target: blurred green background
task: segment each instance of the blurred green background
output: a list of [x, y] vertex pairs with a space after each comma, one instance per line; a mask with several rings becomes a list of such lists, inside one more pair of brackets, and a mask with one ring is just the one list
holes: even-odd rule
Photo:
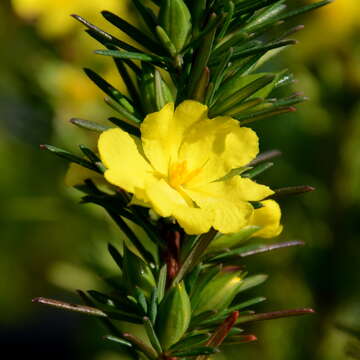
[[[116, 353], [116, 348], [102, 341], [103, 330], [94, 320], [41, 307], [30, 302], [33, 297], [43, 296], [78, 302], [75, 289], [101, 289], [101, 282], [95, 271], [103, 273], [111, 270], [112, 264], [105, 251], [107, 242], [116, 243], [122, 236], [102, 212], [95, 207], [79, 205], [77, 192], [64, 186], [67, 164], [39, 150], [39, 143], [49, 143], [77, 151], [77, 143], [95, 144], [95, 140], [68, 123], [73, 116], [101, 122], [112, 114], [104, 104], [99, 90], [87, 80], [80, 68], [92, 67], [116, 84], [122, 86], [110, 62], [91, 53], [97, 46], [68, 15], [75, 12], [103, 25], [101, 18], [97, 13], [104, 8], [123, 14], [134, 22], [133, 10], [126, 0], [61, 1], [57, 0], [2, 0], [0, 4], [0, 37], [2, 48], [0, 52], [0, 193], [1, 197], [0, 286], [0, 343], [3, 349], [11, 349], [14, 358], [21, 354], [21, 348], [37, 358], [107, 360], [124, 359]], [[296, 23], [303, 23], [307, 26], [297, 37], [301, 44], [283, 52], [267, 66], [271, 69], [290, 68], [298, 80], [293, 91], [304, 91], [311, 99], [299, 108], [297, 113], [261, 122], [254, 126], [260, 137], [262, 150], [279, 149], [284, 154], [261, 180], [273, 188], [305, 184], [315, 186], [318, 191], [282, 201], [284, 231], [280, 240], [305, 240], [305, 247], [258, 256], [245, 261], [250, 272], [266, 272], [271, 276], [266, 285], [252, 290], [258, 295], [265, 295], [269, 300], [257, 308], [260, 312], [307, 306], [317, 309], [317, 315], [255, 324], [248, 329], [259, 337], [259, 342], [228, 349], [218, 359], [298, 360], [302, 359], [331, 360], [360, 359], [360, 346], [355, 337], [335, 325], [340, 324], [360, 332], [360, 86], [360, 0], [338, 0], [326, 8], [298, 19]], [[294, 5], [305, 1], [290, 0]]]

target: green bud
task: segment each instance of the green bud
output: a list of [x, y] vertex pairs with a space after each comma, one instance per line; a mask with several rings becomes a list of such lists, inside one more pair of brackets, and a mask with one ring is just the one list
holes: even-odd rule
[[169, 292], [160, 305], [157, 322], [157, 332], [162, 348], [166, 350], [181, 339], [185, 333], [189, 325], [191, 317], [191, 304], [183, 282], [181, 282]]
[[199, 299], [193, 310], [193, 315], [197, 315], [206, 311], [219, 311], [223, 310], [230, 305], [237, 293], [243, 281], [240, 275], [241, 271], [237, 270], [235, 271], [232, 269], [225, 269], [217, 274], [203, 289], [199, 295]]
[[[138, 79], [139, 86], [144, 109], [145, 109], [146, 113], [150, 113], [158, 111], [158, 100], [159, 86], [157, 89], [155, 75], [156, 69], [151, 65], [142, 62], [142, 75]], [[161, 95], [165, 104], [174, 101], [174, 98], [168, 85], [160, 75]]]
[[152, 272], [150, 268], [142, 259], [137, 256], [132, 252], [125, 246], [124, 249], [123, 265], [124, 279], [127, 286], [130, 291], [134, 294], [136, 294], [135, 289], [137, 287], [141, 289], [147, 297], [150, 297], [151, 293], [156, 285], [155, 279]]
[[166, 32], [169, 38], [174, 45], [178, 53], [183, 49], [187, 42], [192, 28], [190, 11], [183, 0], [163, 0], [160, 10], [159, 17], [159, 22], [161, 26]]

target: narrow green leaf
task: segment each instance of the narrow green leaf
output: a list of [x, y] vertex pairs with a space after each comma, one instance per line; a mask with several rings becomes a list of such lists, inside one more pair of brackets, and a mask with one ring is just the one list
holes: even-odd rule
[[247, 251], [241, 253], [240, 257], [245, 257], [254, 255], [266, 252], [268, 252], [284, 248], [296, 246], [303, 246], [305, 242], [299, 241], [291, 241], [287, 242], [283, 242], [269, 245], [261, 245], [256, 249], [251, 250]]
[[278, 1], [279, 0], [245, 0], [241, 1], [237, 0], [236, 3], [236, 13], [254, 12], [256, 10], [260, 9], [264, 7], [272, 4]]
[[114, 100], [122, 105], [125, 109], [131, 113], [134, 113], [135, 110], [132, 104], [131, 105], [131, 100], [129, 99], [119, 91], [111, 85], [99, 75], [95, 72], [90, 69], [85, 68], [84, 70], [87, 76], [106, 94]]
[[224, 21], [224, 17], [222, 13], [221, 15], [216, 17], [215, 21], [209, 21], [207, 25], [205, 27], [196, 38], [191, 41], [181, 52], [182, 55], [189, 53], [191, 50], [196, 49], [200, 46], [202, 45], [205, 40], [206, 36], [214, 31], [214, 29], [218, 28], [220, 24]]
[[117, 213], [112, 210], [105, 207], [105, 208], [110, 216], [124, 233], [139, 252], [148, 263], [151, 263], [154, 259], [155, 261], [154, 255], [145, 248], [133, 231], [126, 223]]
[[191, 297], [191, 295], [195, 286], [199, 276], [202, 269], [201, 265], [200, 264], [196, 266], [193, 271], [188, 274], [185, 279], [186, 288]]
[[252, 179], [256, 177], [272, 167], [273, 167], [274, 163], [270, 162], [267, 162], [263, 163], [250, 170], [243, 173], [242, 176], [243, 177]]
[[237, 324], [266, 320], [269, 320], [281, 318], [295, 316], [299, 316], [313, 314], [316, 312], [312, 309], [308, 308], [301, 308], [303, 309], [298, 309], [279, 311], [249, 315], [240, 316], [237, 322]]
[[294, 83], [295, 79], [294, 80], [294, 75], [291, 73], [286, 69], [286, 70], [282, 72], [279, 74], [275, 84], [275, 88], [281, 88], [279, 87], [290, 85]]
[[233, 48], [230, 48], [222, 63], [220, 63], [216, 70], [216, 71], [212, 78], [211, 82], [213, 85], [210, 89], [209, 87], [206, 97], [206, 104], [211, 105], [213, 104], [213, 100], [214, 96], [222, 82], [225, 75], [225, 70], [228, 65], [231, 58], [233, 54]]
[[158, 110], [160, 110], [165, 106], [166, 102], [166, 100], [163, 91], [162, 83], [162, 79], [159, 71], [157, 70], [156, 69], [154, 75], [155, 94], [156, 103]]
[[291, 241], [287, 242], [283, 242], [269, 245], [259, 244], [252, 244], [245, 246], [241, 247], [237, 249], [220, 254], [208, 260], [210, 262], [214, 262], [225, 261], [226, 259], [239, 257], [243, 258], [249, 256], [284, 248], [288, 247], [304, 245], [304, 243], [300, 241]]
[[[263, 53], [267, 52], [271, 50], [280, 48], [297, 44], [297, 40], [282, 40], [276, 42], [264, 45], [258, 46], [248, 49], [237, 49], [235, 48], [234, 52], [233, 59], [236, 59], [243, 58], [261, 53]], [[219, 59], [216, 60], [219, 62]]]
[[242, 302], [236, 305], [234, 305], [227, 309], [228, 314], [229, 313], [235, 311], [241, 310], [248, 307], [258, 304], [266, 300], [266, 298], [264, 297], [258, 297], [254, 298], [244, 302]]
[[132, 125], [127, 122], [122, 120], [115, 117], [110, 117], [108, 120], [126, 132], [130, 134], [139, 138], [140, 138], [141, 134], [139, 127], [135, 126]]
[[112, 307], [110, 307], [106, 305], [102, 305], [102, 310], [107, 314], [110, 319], [123, 321], [128, 322], [135, 324], [142, 324], [142, 320], [141, 316], [137, 315], [136, 313], [132, 313], [127, 310], [129, 309], [120, 309]]
[[[215, 180], [218, 181], [225, 181], [230, 179], [235, 176], [238, 176], [242, 174], [248, 170], [251, 170], [252, 168], [253, 167], [245, 166], [247, 167], [242, 167], [233, 169], [227, 174], [223, 177], [219, 179]], [[212, 245], [214, 243], [213, 241]]]
[[229, 335], [230, 336], [234, 336], [242, 334], [244, 331], [245, 330], [235, 327], [234, 327], [230, 330]]
[[279, 115], [285, 114], [291, 112], [295, 112], [297, 108], [291, 107], [278, 107], [274, 106], [276, 107], [271, 107], [268, 109], [263, 110], [250, 113], [241, 115], [234, 116], [236, 119], [240, 121], [242, 125], [247, 124], [252, 122]]
[[135, 52], [139, 52], [140, 50], [131, 45], [128, 44], [121, 40], [102, 30], [85, 19], [78, 15], [70, 15], [73, 17], [77, 20], [81, 22], [83, 24], [88, 28], [87, 33], [98, 41], [104, 44], [112, 44], [123, 49], [127, 51]]
[[146, 344], [140, 339], [134, 335], [129, 333], [123, 333], [122, 335], [124, 339], [128, 341], [136, 348], [147, 356], [152, 360], [156, 360], [158, 359], [158, 355], [154, 349], [150, 346]]
[[162, 300], [164, 296], [165, 292], [167, 277], [167, 266], [165, 263], [161, 268], [159, 273], [158, 284], [157, 282], [158, 294], [158, 304], [161, 303]]
[[214, 317], [217, 318], [219, 314], [220, 313], [216, 310], [208, 310], [195, 315], [193, 315], [191, 321], [191, 328], [193, 328], [195, 329], [199, 327], [205, 323], [207, 323], [211, 321], [213, 321]]
[[129, 211], [121, 205], [119, 206], [118, 200], [114, 200], [114, 198], [109, 197], [104, 193], [99, 194], [101, 195], [96, 194], [96, 195], [91, 194], [83, 197], [82, 198], [81, 204], [89, 204], [89, 203], [98, 205], [109, 210], [111, 210], [115, 213], [133, 222], [138, 225], [140, 225], [137, 221], [136, 217]]
[[265, 27], [278, 22], [287, 20], [287, 19], [303, 14], [307, 12], [312, 11], [318, 8], [326, 5], [334, 1], [332, 0], [326, 0], [322, 1], [304, 6], [281, 15], [276, 16], [258, 26]]
[[133, 0], [133, 2], [139, 13], [148, 27], [152, 33], [155, 29], [157, 25], [157, 20], [155, 15], [151, 9], [143, 5], [142, 1], [137, 0]]
[[[120, 75], [131, 97], [137, 116], [143, 115], [143, 111], [140, 96], [138, 90], [132, 78], [129, 73], [127, 66], [137, 75], [137, 71], [139, 70], [135, 64], [130, 60], [125, 60], [117, 58], [112, 58]], [[111, 50], [114, 48], [108, 48]], [[138, 115], [139, 113], [142, 115]], [[135, 70], [134, 68], [135, 65]]]
[[192, 17], [193, 31], [193, 37], [199, 36], [198, 35], [203, 25], [203, 22], [206, 15], [206, 9], [207, 3], [206, 5], [206, 0], [199, 0], [197, 1], [193, 1], [191, 4], [191, 9], [190, 7]]
[[114, 307], [114, 303], [110, 297], [98, 291], [94, 290], [90, 290], [86, 292], [93, 298], [93, 299], [101, 304], [107, 305], [113, 307]]
[[229, 48], [234, 46], [238, 46], [243, 43], [247, 40], [249, 39], [249, 35], [241, 30], [240, 30], [226, 36], [217, 44], [212, 53], [213, 58], [214, 57], [218, 56], [222, 56], [224, 52], [228, 50]]
[[103, 17], [115, 26], [128, 35], [133, 39], [143, 46], [149, 50], [153, 52], [162, 54], [163, 50], [159, 44], [150, 38], [145, 34], [129, 23], [125, 20], [114, 14], [108, 11], [102, 11]]
[[[117, 337], [121, 337], [121, 333], [119, 330], [108, 317], [103, 317], [99, 319], [102, 323], [111, 334]], [[80, 290], [77, 290], [77, 292], [81, 298], [84, 303], [88, 306], [89, 306], [93, 307], [94, 305], [93, 301], [89, 298], [87, 294]], [[132, 350], [128, 351], [128, 352], [132, 359], [136, 359], [138, 358], [134, 356], [136, 355]]]
[[250, 166], [254, 166], [266, 161], [271, 160], [274, 158], [281, 156], [283, 154], [278, 150], [270, 150], [261, 153], [253, 160], [247, 165]]
[[256, 97], [258, 98], [253, 98], [246, 101], [241, 101], [237, 104], [232, 107], [228, 110], [224, 112], [224, 115], [233, 116], [231, 117], [241, 116], [241, 114], [263, 103], [264, 99], [260, 97]]
[[186, 274], [190, 271], [200, 262], [201, 258], [208, 247], [214, 238], [218, 231], [211, 229], [208, 233], [201, 235], [191, 251], [182, 264], [176, 276], [173, 281], [172, 286], [177, 285], [183, 279]]
[[129, 342], [125, 340], [115, 336], [111, 335], [108, 335], [104, 336], [104, 339], [111, 341], [124, 346], [131, 347], [132, 347], [132, 344]]
[[135, 290], [135, 292], [138, 304], [139, 304], [144, 314], [147, 314], [148, 310], [148, 307], [145, 295], [143, 291], [138, 287], [136, 285]]
[[241, 89], [226, 98], [219, 101], [212, 107], [211, 112], [212, 115], [221, 114], [227, 111], [236, 106], [241, 102], [245, 100], [270, 84], [274, 81], [275, 75], [271, 74], [267, 74], [258, 78], [251, 82]]
[[[213, 241], [209, 247], [208, 252], [217, 252], [220, 250], [222, 253], [224, 249], [229, 248], [233, 248], [238, 246], [242, 244], [251, 238], [251, 236], [255, 234], [262, 227], [256, 226], [246, 226], [241, 230], [237, 233], [231, 234], [221, 234]], [[228, 252], [219, 255], [220, 257], [228, 254]], [[218, 260], [218, 257], [215, 257], [215, 260]]]
[[221, 266], [214, 266], [214, 267], [208, 270], [197, 282], [195, 287], [194, 288], [193, 293], [190, 294], [191, 298], [190, 297], [192, 308], [198, 307], [197, 306], [200, 300], [200, 296], [202, 292], [205, 287], [221, 270]]
[[226, 5], [227, 6], [226, 11], [227, 12], [224, 24], [222, 26], [218, 36], [217, 37], [217, 41], [220, 41], [226, 34], [231, 22], [232, 21], [235, 9], [235, 6], [233, 1], [228, 1]]
[[110, 99], [111, 98], [106, 98], [104, 99], [107, 104], [116, 111], [122, 116], [129, 121], [136, 124], [140, 124], [142, 121], [141, 119], [134, 115], [129, 112], [128, 111], [126, 108]]
[[110, 127], [87, 120], [85, 120], [77, 118], [73, 118], [69, 121], [73, 124], [81, 128], [92, 131], [97, 132], [103, 132], [109, 129], [110, 129]]
[[193, 99], [199, 102], [203, 103], [205, 99], [206, 92], [208, 88], [210, 76], [210, 71], [208, 67], [205, 67], [201, 76], [199, 80], [198, 85], [193, 95]]
[[232, 89], [239, 89], [239, 87], [235, 85], [244, 78], [244, 76], [250, 72], [252, 68], [254, 68], [264, 54], [260, 52], [260, 54], [250, 57], [250, 59], [242, 59], [236, 60], [231, 62], [226, 70], [224, 79], [225, 79], [223, 83], [219, 89], [219, 96], [224, 98], [232, 93]]
[[168, 59], [154, 55], [147, 54], [138, 52], [132, 52], [117, 50], [96, 50], [95, 53], [100, 55], [109, 56], [122, 59], [128, 59], [137, 60], [154, 63], [155, 64], [164, 67], [163, 63], [167, 63]]
[[101, 173], [105, 173], [106, 169], [105, 167], [102, 163], [99, 157], [91, 150], [84, 145], [79, 145], [80, 149], [87, 158], [98, 168]]
[[165, 30], [160, 26], [156, 26], [156, 32], [158, 36], [158, 37], [162, 44], [168, 52], [171, 55], [169, 56], [175, 57], [177, 52], [175, 47]]
[[272, 103], [273, 106], [281, 107], [294, 105], [300, 103], [304, 102], [309, 100], [309, 98], [304, 96], [300, 96], [300, 95], [296, 93], [289, 97], [281, 99], [278, 99], [273, 102]]
[[183, 262], [185, 258], [186, 258], [193, 247], [197, 241], [199, 236], [195, 235], [186, 235], [184, 238], [180, 251], [180, 262]]
[[258, 14], [256, 14], [253, 18], [249, 20], [248, 24], [244, 27], [244, 30], [248, 32], [252, 32], [256, 30], [257, 28], [261, 27], [263, 23], [265, 23], [270, 22], [287, 8], [287, 5], [284, 5], [284, 0], [282, 0], [277, 2], [273, 5], [266, 8]]
[[162, 348], [158, 338], [156, 334], [151, 321], [148, 317], [144, 317], [143, 319], [144, 321], [144, 325], [146, 332], [151, 344], [158, 353], [159, 354], [163, 353], [162, 352]]
[[123, 260], [122, 256], [118, 250], [117, 251], [116, 247], [109, 243], [108, 246], [108, 250], [111, 256], [115, 262], [122, 271], [123, 268]]
[[96, 164], [101, 161], [97, 155], [94, 152], [84, 145], [80, 144], [79, 147], [80, 149], [83, 153], [92, 163]]
[[[199, 81], [203, 73], [204, 69], [207, 65], [212, 49], [217, 27], [215, 27], [211, 32], [204, 37], [202, 45], [198, 51], [196, 55], [194, 64], [191, 71], [190, 78], [190, 83], [188, 89], [188, 95], [192, 98], [198, 86]], [[217, 18], [216, 14], [212, 14], [210, 18], [209, 23], [215, 23]]]
[[244, 279], [238, 291], [239, 293], [245, 291], [249, 289], [257, 286], [263, 283], [268, 279], [268, 275], [263, 274], [260, 274], [256, 275], [250, 276]]
[[158, 304], [157, 305], [158, 295], [158, 288], [154, 286], [151, 296], [149, 310], [149, 317], [152, 324], [155, 324], [157, 316]]
[[274, 190], [275, 194], [270, 197], [273, 198], [277, 199], [287, 196], [298, 195], [317, 190], [314, 187], [310, 186], [294, 186], [292, 187], [287, 187]]
[[57, 147], [45, 144], [41, 144], [43, 145], [40, 145], [40, 149], [47, 150], [56, 155], [71, 162], [77, 163], [78, 164], [84, 167], [97, 172], [100, 172], [97, 166], [92, 163], [89, 161], [81, 158], [68, 152], [68, 151], [58, 148]]
[[102, 311], [98, 309], [88, 306], [73, 304], [71, 304], [66, 302], [40, 297], [32, 299], [32, 302], [46, 305], [64, 310], [70, 311], [77, 312], [98, 317], [105, 317], [105, 319], [108, 315]]

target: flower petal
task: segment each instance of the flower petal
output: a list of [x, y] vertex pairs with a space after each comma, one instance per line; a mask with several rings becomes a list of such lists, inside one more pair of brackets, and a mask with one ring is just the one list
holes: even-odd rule
[[245, 202], [240, 202], [236, 203], [227, 201], [222, 201], [224, 202], [219, 202], [215, 205], [214, 203], [215, 217], [213, 227], [219, 231], [224, 234], [235, 233], [241, 230], [248, 222], [254, 210], [250, 204]]
[[213, 212], [206, 209], [192, 207], [178, 206], [174, 211], [174, 216], [180, 225], [188, 235], [194, 235], [206, 233], [209, 231], [213, 224], [214, 215]]
[[188, 234], [201, 234], [209, 231], [213, 221], [213, 213], [197, 208], [189, 206], [185, 199], [165, 181], [162, 179], [157, 181], [153, 181], [147, 184], [146, 191], [146, 196], [152, 207], [160, 216], [167, 217], [173, 216], [184, 230]]
[[206, 117], [207, 111], [207, 107], [195, 101], [188, 100], [181, 103], [174, 112], [174, 104], [170, 103], [158, 112], [150, 114], [146, 117], [141, 126], [142, 141], [145, 154], [155, 169], [164, 176], [168, 176], [168, 168], [171, 161], [176, 161], [180, 145], [187, 130], [191, 125]]
[[186, 192], [191, 198], [200, 208], [209, 212], [213, 212], [214, 219], [213, 222], [213, 227], [222, 233], [234, 233], [240, 231], [244, 226], [248, 224], [254, 210], [250, 203], [240, 200], [231, 199], [225, 193], [215, 193], [211, 194], [199, 191], [190, 190], [186, 190]]
[[232, 169], [244, 166], [252, 160], [257, 154], [259, 150], [258, 143], [258, 137], [254, 131], [245, 127], [240, 127], [239, 122], [229, 117], [219, 117], [212, 119], [206, 119], [195, 124], [191, 127], [185, 137], [180, 149], [179, 160], [186, 160], [189, 169], [193, 171], [197, 169], [201, 169], [197, 176], [192, 179], [189, 185], [208, 183], [216, 180], [228, 174]]
[[104, 175], [107, 181], [122, 188], [127, 191], [135, 194], [142, 199], [144, 197], [139, 195], [145, 186], [145, 182], [154, 178], [153, 169], [151, 166], [140, 153], [136, 143], [132, 137], [127, 133], [120, 129], [111, 129], [102, 133], [99, 138], [98, 147], [101, 159], [107, 169]]
[[257, 183], [247, 178], [242, 178], [240, 176], [236, 176], [224, 181], [217, 181], [207, 184], [203, 184], [200, 186], [190, 188], [185, 191], [195, 202], [197, 197], [200, 193], [204, 197], [215, 199], [223, 199], [230, 202], [253, 201], [259, 201], [275, 193], [268, 187]]
[[266, 200], [261, 202], [263, 207], [255, 210], [251, 219], [249, 225], [261, 226], [262, 228], [253, 235], [253, 236], [265, 238], [270, 238], [278, 236], [281, 232], [283, 227], [280, 223], [281, 217], [281, 210], [277, 202], [273, 200]]
[[188, 206], [184, 198], [164, 180], [160, 179], [146, 183], [146, 188], [145, 190], [147, 198], [155, 212], [164, 217], [168, 217], [173, 215], [174, 209], [178, 206]]

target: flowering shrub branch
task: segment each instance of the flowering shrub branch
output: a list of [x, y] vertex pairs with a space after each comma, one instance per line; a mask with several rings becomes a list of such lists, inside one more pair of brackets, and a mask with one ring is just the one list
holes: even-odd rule
[[[79, 16], [73, 16], [87, 27], [86, 32], [105, 47], [95, 53], [112, 58], [127, 87], [127, 92], [121, 92], [92, 70], [86, 68], [85, 73], [106, 95], [106, 102], [118, 115], [109, 119], [109, 126], [104, 126], [87, 120], [71, 119], [72, 124], [99, 134], [97, 150], [80, 145], [81, 156], [46, 144], [42, 147], [71, 162], [66, 182], [83, 192], [82, 202], [96, 204], [105, 210], [127, 237], [121, 249], [109, 243], [109, 252], [119, 269], [120, 280], [111, 284], [113, 291], [109, 294], [93, 291], [79, 293], [86, 305], [74, 305], [38, 297], [35, 302], [99, 317], [110, 332], [105, 338], [128, 350], [135, 360], [140, 354], [147, 359], [205, 359], [217, 352], [223, 343], [244, 343], [257, 340], [255, 334], [242, 334], [249, 322], [313, 313], [312, 309], [299, 309], [256, 314], [251, 308], [266, 299], [259, 297], [247, 299], [242, 293], [266, 281], [267, 275], [248, 275], [242, 265], [242, 258], [256, 254], [301, 245], [298, 241], [270, 244], [258, 243], [255, 239], [276, 237], [282, 230], [280, 205], [275, 201], [283, 196], [312, 191], [313, 187], [303, 186], [273, 190], [256, 182], [256, 177], [273, 166], [270, 161], [280, 153], [276, 151], [259, 154], [259, 139], [252, 129], [243, 125], [295, 110], [294, 105], [307, 99], [301, 93], [279, 98], [278, 89], [292, 83], [294, 78], [287, 70], [274, 73], [259, 72], [263, 63], [284, 48], [296, 43], [287, 36], [303, 27], [287, 28], [287, 19], [327, 4], [325, 0], [294, 10], [288, 10], [284, 0], [229, 1], [153, 0], [151, 8], [140, 0], [135, 0], [134, 4], [147, 29], [138, 28], [119, 16], [108, 11], [102, 12], [103, 18], [132, 38], [133, 43], [128, 44]], [[148, 337], [148, 344], [119, 328], [118, 320], [143, 325]]]

